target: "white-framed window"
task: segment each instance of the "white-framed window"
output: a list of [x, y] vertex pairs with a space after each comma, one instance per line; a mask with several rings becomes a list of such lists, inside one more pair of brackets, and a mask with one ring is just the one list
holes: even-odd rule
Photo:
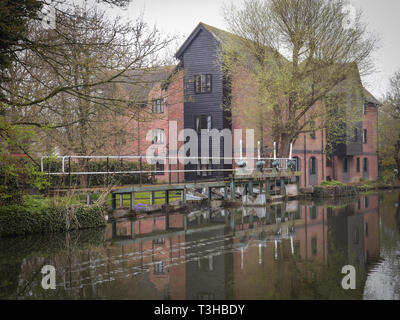
[[157, 100], [153, 100], [152, 107], [152, 111], [153, 113], [157, 113], [159, 114], [164, 113], [164, 100], [162, 99], [155, 99]]
[[195, 75], [195, 82], [194, 80], [195, 86], [195, 92], [196, 94], [205, 93], [211, 93], [212, 91], [212, 75], [210, 74], [198, 74], [200, 75]]
[[154, 263], [154, 273], [157, 274], [164, 274], [166, 270], [166, 262], [164, 261], [159, 261]]
[[162, 129], [153, 129], [153, 136], [152, 143], [155, 144], [164, 144], [164, 130]]
[[363, 132], [363, 143], [366, 144], [367, 142], [367, 129], [364, 129]]

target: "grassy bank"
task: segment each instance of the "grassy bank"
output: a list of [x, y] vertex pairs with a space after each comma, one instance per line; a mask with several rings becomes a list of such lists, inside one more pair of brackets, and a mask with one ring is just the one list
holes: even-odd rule
[[4, 237], [20, 235], [35, 234], [56, 233], [74, 230], [103, 227], [107, 224], [104, 216], [104, 208], [96, 205], [89, 206], [78, 204], [66, 205], [60, 204], [56, 204], [48, 199], [37, 197], [26, 196], [21, 204], [17, 204], [0, 207], [0, 237]]
[[366, 192], [390, 189], [399, 187], [400, 186], [382, 183], [381, 181], [363, 181], [356, 183], [344, 183], [337, 181], [334, 180], [330, 181], [323, 181], [320, 186], [314, 187], [312, 196], [315, 198], [335, 198], [340, 197], [357, 196], [361, 192]]

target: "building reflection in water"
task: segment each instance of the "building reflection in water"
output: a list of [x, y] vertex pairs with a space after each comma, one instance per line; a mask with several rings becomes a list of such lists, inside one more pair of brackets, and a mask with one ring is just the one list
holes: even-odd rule
[[[223, 209], [216, 211], [200, 211], [189, 214], [174, 214], [153, 216], [110, 223], [105, 232], [106, 240], [98, 245], [55, 253], [46, 258], [24, 258], [19, 266], [18, 283], [13, 292], [24, 298], [64, 298], [89, 299], [93, 298], [122, 299], [289, 299], [334, 298], [357, 299], [361, 298], [369, 267], [379, 259], [379, 203], [377, 195], [361, 196], [360, 201], [338, 204], [321, 204], [292, 201], [262, 208]], [[57, 290], [50, 296], [40, 288], [40, 276], [27, 279], [39, 269], [43, 263], [54, 264], [57, 269]], [[342, 277], [341, 268], [349, 263], [357, 268], [357, 291], [344, 291], [340, 286]], [[26, 292], [20, 288], [30, 281], [34, 283]]]

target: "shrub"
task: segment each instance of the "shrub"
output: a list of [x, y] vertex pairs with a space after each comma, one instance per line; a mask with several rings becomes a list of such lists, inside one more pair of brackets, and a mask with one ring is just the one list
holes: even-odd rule
[[320, 186], [325, 187], [330, 187], [341, 186], [345, 186], [345, 184], [339, 181], [333, 180], [329, 181], [322, 181], [320, 185]]
[[48, 186], [49, 182], [45, 175], [39, 171], [38, 167], [25, 157], [20, 157], [9, 155], [2, 155], [0, 158], [0, 205], [4, 205], [21, 204], [23, 200], [23, 195], [28, 192], [40, 191]]
[[0, 237], [19, 235], [23, 235], [39, 233], [55, 233], [73, 230], [101, 227], [105, 227], [106, 223], [104, 216], [104, 208], [99, 206], [76, 205], [63, 207], [50, 205], [49, 201], [38, 200], [36, 201], [31, 198], [22, 205], [14, 205], [4, 206], [0, 208]]

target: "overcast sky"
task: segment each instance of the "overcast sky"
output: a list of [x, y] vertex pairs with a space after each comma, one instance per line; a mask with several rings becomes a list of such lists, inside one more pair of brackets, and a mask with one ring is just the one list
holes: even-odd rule
[[[379, 48], [374, 54], [374, 59], [376, 71], [371, 75], [363, 78], [364, 85], [369, 90], [378, 98], [381, 98], [387, 90], [389, 77], [396, 71], [400, 69], [400, 0], [350, 0], [356, 8], [361, 8], [364, 13], [364, 19], [368, 26], [368, 31], [377, 34], [381, 39]], [[136, 17], [141, 11], [144, 15], [145, 21], [151, 24], [156, 24], [163, 33], [174, 34], [181, 36], [181, 42], [192, 32], [199, 22], [203, 22], [222, 29], [226, 29], [221, 10], [223, 3], [231, 0], [133, 0], [129, 7], [124, 11], [122, 15], [132, 18]], [[239, 3], [240, 0], [235, 0]]]

